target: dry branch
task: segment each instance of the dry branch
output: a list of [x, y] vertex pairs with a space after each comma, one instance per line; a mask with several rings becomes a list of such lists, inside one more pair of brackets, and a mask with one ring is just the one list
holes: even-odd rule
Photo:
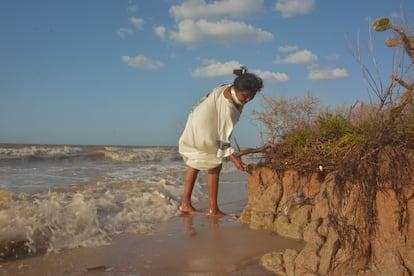
[[276, 147], [276, 144], [275, 144], [271, 142], [268, 142], [263, 145], [259, 147], [255, 148], [250, 148], [244, 149], [234, 153], [233, 155], [237, 157], [241, 157], [241, 156], [254, 153], [258, 153], [266, 151], [267, 149]]

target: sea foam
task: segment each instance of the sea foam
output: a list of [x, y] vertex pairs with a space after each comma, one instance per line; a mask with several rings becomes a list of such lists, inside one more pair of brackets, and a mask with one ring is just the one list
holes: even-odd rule
[[[160, 223], [178, 214], [177, 210], [182, 194], [186, 167], [179, 157], [176, 147], [118, 147], [86, 146], [13, 146], [0, 146], [0, 242], [0, 258], [5, 259], [16, 258], [49, 252], [56, 252], [66, 248], [83, 247], [95, 247], [110, 243], [115, 235], [128, 232], [140, 234], [151, 234]], [[203, 179], [202, 177], [194, 188], [193, 197], [194, 202], [206, 197], [201, 188]]]

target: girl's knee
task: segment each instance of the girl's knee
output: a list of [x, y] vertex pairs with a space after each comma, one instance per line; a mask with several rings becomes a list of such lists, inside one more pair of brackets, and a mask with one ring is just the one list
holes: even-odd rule
[[187, 173], [198, 174], [199, 172], [199, 170], [195, 168], [188, 166], [187, 169]]

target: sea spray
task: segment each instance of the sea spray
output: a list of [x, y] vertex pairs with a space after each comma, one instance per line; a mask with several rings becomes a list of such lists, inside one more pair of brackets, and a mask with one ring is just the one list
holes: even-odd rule
[[[182, 194], [186, 167], [180, 158], [176, 148], [172, 147], [113, 147], [91, 146], [52, 146], [4, 145], [0, 148], [0, 259], [18, 258], [76, 247], [94, 247], [108, 244], [115, 235], [128, 232], [143, 234], [150, 234], [157, 229], [158, 224], [178, 214], [177, 210]], [[205, 174], [202, 173], [194, 188], [193, 197], [194, 202], [206, 197], [201, 188], [205, 180]]]
[[[65, 248], [84, 247], [95, 247], [109, 243], [114, 235], [127, 232], [146, 234], [152, 233], [157, 224], [177, 214], [180, 194], [182, 189], [164, 179], [152, 184], [129, 180], [114, 184], [98, 183], [77, 189], [53, 191], [35, 194], [25, 199], [15, 198], [7, 208], [2, 208], [0, 212], [0, 255], [3, 259], [24, 257], [24, 255], [30, 255], [47, 252], [55, 252]], [[195, 193], [195, 201], [202, 195], [198, 184]]]
[[[124, 233], [151, 234], [156, 230], [160, 223], [174, 216], [179, 215], [178, 208], [182, 197], [185, 172], [187, 168], [175, 147], [126, 147], [116, 146], [0, 145], [0, 260], [18, 258], [78, 247], [95, 247], [107, 244], [117, 235]], [[199, 176], [193, 191], [192, 198], [194, 204], [207, 197], [204, 186], [206, 174], [203, 170]], [[230, 162], [224, 162], [222, 176], [237, 171]]]

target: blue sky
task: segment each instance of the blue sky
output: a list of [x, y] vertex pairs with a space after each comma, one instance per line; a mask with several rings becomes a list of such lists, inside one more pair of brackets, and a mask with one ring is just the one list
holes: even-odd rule
[[[344, 1], [322, 0], [188, 0], [184, 1], [168, 0], [41, 0], [37, 1], [0, 0], [0, 143], [151, 145], [175, 145], [191, 108], [203, 96], [216, 86], [233, 81], [232, 69], [242, 64], [263, 78], [265, 87], [260, 94], [275, 97], [300, 97], [310, 92], [328, 106], [350, 105], [357, 100], [367, 100], [368, 95], [360, 69], [350, 51], [350, 44], [355, 47], [359, 39], [362, 55], [369, 61], [369, 24], [375, 18], [387, 16], [399, 24], [402, 8], [410, 24], [414, 15], [414, 0], [350, 0]], [[251, 109], [261, 109], [257, 100], [248, 104], [234, 133], [241, 146], [260, 146], [257, 124], [251, 117]], [[383, 40], [392, 33], [372, 33], [375, 50], [384, 79], [389, 77], [393, 51], [383, 45]]]

